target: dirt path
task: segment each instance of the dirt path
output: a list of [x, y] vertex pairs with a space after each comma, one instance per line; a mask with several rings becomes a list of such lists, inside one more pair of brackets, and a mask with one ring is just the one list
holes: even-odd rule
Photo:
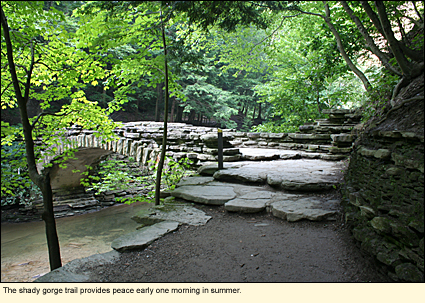
[[379, 273], [370, 259], [364, 257], [353, 241], [348, 231], [340, 221], [317, 222], [303, 221], [290, 223], [272, 216], [266, 212], [249, 215], [226, 212], [222, 206], [196, 206], [213, 217], [205, 226], [181, 226], [176, 232], [168, 234], [151, 245], [145, 250], [123, 253], [117, 262], [92, 268], [88, 263], [79, 270], [91, 273], [90, 282], [370, 282], [391, 282], [387, 278]]

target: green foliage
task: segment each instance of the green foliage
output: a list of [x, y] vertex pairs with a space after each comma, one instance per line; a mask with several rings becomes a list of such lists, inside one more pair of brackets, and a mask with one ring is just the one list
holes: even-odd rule
[[[183, 177], [190, 176], [193, 172], [189, 171], [192, 164], [192, 161], [186, 158], [183, 158], [177, 161], [171, 157], [167, 156], [165, 162], [161, 177], [161, 184], [163, 184], [164, 190], [173, 190]], [[151, 159], [148, 163], [149, 163], [148, 169], [149, 173], [143, 178], [147, 184], [148, 188], [151, 185], [152, 189], [147, 195], [148, 202], [149, 201], [154, 198], [155, 192], [154, 187], [155, 189], [157, 170], [157, 164], [155, 160]]]
[[[90, 54], [76, 46], [81, 37], [77, 36], [74, 29], [75, 20], [51, 6], [49, 10], [44, 10], [42, 2], [5, 2], [1, 4], [13, 33], [11, 42], [15, 51], [13, 55], [22, 97], [27, 93], [29, 99], [40, 100], [41, 113], [30, 120], [33, 139], [40, 139], [43, 145], [35, 145], [36, 158], [44, 151], [51, 155], [55, 154], [57, 145], [68, 146], [65, 138], [66, 128], [73, 124], [79, 125], [86, 129], [94, 129], [106, 141], [114, 137], [113, 130], [118, 124], [113, 122], [107, 115], [110, 109], [101, 108], [96, 101], [88, 101], [83, 90], [88, 83], [94, 85], [109, 75], [106, 65]], [[2, 93], [1, 102], [2, 108], [12, 108], [16, 106], [17, 99], [12, 83], [12, 78], [7, 65], [2, 70]], [[2, 62], [7, 62], [6, 52], [2, 52]], [[60, 100], [63, 106], [54, 106]], [[5, 43], [2, 38], [2, 50]], [[67, 100], [63, 105], [62, 100]]]
[[[281, 132], [296, 131], [300, 125], [318, 118], [322, 118], [321, 110], [328, 108], [350, 107], [357, 106], [360, 102], [364, 94], [359, 80], [347, 72], [347, 67], [340, 57], [334, 38], [321, 19], [305, 15], [283, 21], [278, 19], [274, 26], [277, 27], [274, 33], [270, 38], [274, 40], [267, 52], [267, 61], [269, 66], [274, 66], [273, 72], [266, 83], [257, 85], [254, 90], [260, 97], [260, 102], [272, 104], [271, 114], [266, 118], [266, 125], [255, 127], [254, 131], [266, 131]], [[321, 11], [322, 7], [314, 3], [308, 3], [304, 9]]]
[[27, 206], [31, 205], [32, 201], [40, 197], [41, 193], [29, 177], [28, 171], [27, 169], [24, 145], [22, 141], [15, 141], [9, 144], [1, 146], [1, 156], [2, 160], [1, 175], [1, 206], [18, 204]]
[[294, 123], [292, 120], [288, 119], [288, 121], [283, 121], [279, 122], [271, 121], [255, 126], [252, 127], [252, 132], [258, 132], [277, 133], [287, 133], [294, 132], [298, 131], [298, 123]]
[[[154, 189], [156, 181], [157, 164], [155, 160], [150, 160], [147, 168], [143, 169], [134, 167], [129, 169], [127, 161], [111, 158], [100, 162], [97, 168], [87, 167], [88, 169], [84, 174], [85, 178], [81, 179], [81, 185], [85, 186], [88, 190], [98, 195], [104, 192], [118, 190], [127, 190], [133, 187], [144, 187], [150, 189], [146, 196], [120, 197], [115, 198], [117, 202], [129, 204], [140, 201], [145, 202], [151, 202], [154, 196]], [[178, 182], [185, 176], [190, 174], [189, 169], [192, 162], [187, 159], [181, 159], [177, 161], [170, 157], [167, 157], [162, 176], [162, 183], [165, 189], [170, 190], [174, 189]]]
[[385, 108], [390, 106], [389, 101], [391, 98], [391, 94], [393, 89], [399, 80], [398, 76], [390, 74], [383, 68], [371, 67], [365, 72], [368, 76], [373, 84], [374, 89], [369, 92], [366, 96], [367, 97], [367, 101], [363, 103], [362, 121], [365, 122], [375, 116], [381, 116], [383, 112], [384, 112], [390, 108]]

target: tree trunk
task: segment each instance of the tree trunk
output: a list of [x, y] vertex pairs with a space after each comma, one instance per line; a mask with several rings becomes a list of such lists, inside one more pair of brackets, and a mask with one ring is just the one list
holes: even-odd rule
[[175, 120], [175, 114], [176, 98], [174, 97], [173, 96], [171, 108], [170, 118], [170, 122], [174, 122]]
[[165, 91], [164, 110], [164, 127], [162, 145], [159, 163], [158, 164], [156, 180], [155, 193], [155, 205], [160, 205], [160, 196], [161, 182], [162, 172], [165, 160], [167, 140], [167, 127], [168, 113], [169, 93], [168, 74], [167, 51], [165, 32], [164, 24], [162, 18], [162, 9], [161, 12], [162, 37], [163, 42], [164, 54], [165, 87]]
[[259, 109], [257, 119], [261, 119], [259, 120], [263, 119], [261, 117], [262, 112], [262, 108], [261, 103], [258, 103], [259, 107]]
[[319, 89], [317, 89], [317, 93], [316, 102], [319, 114], [320, 112], [321, 114], [322, 109], [321, 111], [320, 102], [320, 93]]
[[393, 32], [391, 28], [391, 25], [386, 12], [385, 5], [380, 1], [375, 1], [375, 4], [378, 14], [382, 27], [385, 37], [387, 40], [396, 60], [402, 71], [404, 76], [409, 79], [417, 75], [412, 74], [413, 69], [413, 65], [408, 61], [403, 52], [399, 41], [395, 37]]
[[183, 120], [183, 112], [184, 108], [180, 106], [177, 106], [177, 112], [175, 121], [178, 122], [182, 122]]
[[364, 86], [367, 91], [370, 91], [372, 87], [365, 75], [356, 67], [349, 57], [344, 48], [340, 37], [338, 32], [335, 28], [331, 22], [330, 17], [330, 12], [329, 7], [327, 3], [324, 3], [326, 16], [320, 16], [323, 17], [326, 23], [336, 39], [337, 43], [337, 47], [341, 55], [351, 70], [360, 78], [363, 83]]
[[49, 255], [50, 269], [53, 270], [57, 268], [61, 267], [61, 261], [59, 243], [54, 215], [53, 206], [53, 195], [50, 181], [49, 172], [44, 177], [42, 181], [42, 185], [41, 192], [42, 190], [44, 210], [42, 214], [42, 218], [45, 223], [45, 229], [47, 241]]
[[390, 64], [389, 59], [390, 61], [389, 55], [382, 52], [376, 45], [372, 37], [370, 36], [360, 20], [355, 14], [353, 10], [351, 9], [346, 1], [340, 1], [344, 9], [356, 25], [359, 31], [362, 35], [366, 41], [370, 49], [380, 60], [385, 67], [391, 72], [397, 75], [401, 76], [400, 71]]
[[6, 48], [9, 71], [10, 72], [17, 102], [21, 118], [22, 126], [24, 137], [29, 175], [31, 179], [41, 190], [43, 197], [44, 208], [43, 219], [46, 223], [46, 233], [48, 245], [50, 266], [51, 270], [61, 267], [60, 251], [53, 212], [53, 195], [50, 183], [50, 179], [48, 173], [43, 176], [38, 173], [35, 156], [34, 145], [32, 134], [33, 130], [28, 118], [27, 105], [29, 98], [31, 83], [31, 77], [34, 66], [34, 49], [31, 42], [31, 61], [26, 80], [24, 95], [22, 93], [16, 71], [13, 56], [13, 50], [10, 38], [9, 29], [6, 17], [1, 7], [1, 24], [3, 29]]
[[188, 115], [188, 121], [190, 124], [194, 124], [196, 115], [196, 112], [192, 109], [191, 109], [189, 114]]

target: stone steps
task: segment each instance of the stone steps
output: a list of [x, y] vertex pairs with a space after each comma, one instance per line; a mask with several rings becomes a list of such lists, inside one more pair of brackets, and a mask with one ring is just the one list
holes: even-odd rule
[[[279, 160], [264, 162], [256, 162], [248, 161], [236, 163], [227, 163], [222, 170], [218, 170], [217, 164], [204, 165], [197, 171], [202, 177], [190, 177], [182, 180], [174, 191], [169, 192], [170, 196], [188, 201], [210, 205], [223, 205], [226, 210], [232, 212], [238, 212], [251, 213], [267, 211], [278, 217], [292, 222], [304, 219], [315, 221], [320, 220], [333, 220], [337, 216], [339, 204], [338, 200], [327, 198], [322, 194], [333, 190], [341, 181], [340, 171], [345, 168], [345, 164], [341, 162], [332, 162], [319, 160], [299, 159], [297, 160]], [[311, 195], [315, 193], [320, 193], [320, 195]]]
[[288, 193], [277, 191], [269, 190], [264, 187], [231, 183], [227, 182], [219, 182], [210, 177], [191, 177], [183, 181], [174, 191], [170, 192], [172, 197], [206, 205], [224, 205], [225, 210], [231, 212], [253, 213], [265, 211], [272, 213], [276, 217], [292, 222], [298, 221], [304, 219], [313, 221], [328, 220], [334, 220], [337, 216], [339, 204], [339, 200], [327, 199], [322, 197], [296, 193]]

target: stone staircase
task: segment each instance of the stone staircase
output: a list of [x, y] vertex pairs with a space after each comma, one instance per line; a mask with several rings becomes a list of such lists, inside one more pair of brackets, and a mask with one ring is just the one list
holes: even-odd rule
[[329, 109], [322, 112], [328, 114], [330, 118], [317, 120], [312, 123], [305, 124], [299, 127], [299, 132], [293, 133], [255, 133], [229, 132], [235, 139], [229, 142], [234, 146], [240, 148], [265, 148], [298, 150], [310, 153], [310, 155], [304, 153], [301, 157], [313, 159], [333, 160], [337, 161], [347, 158], [351, 150], [351, 146], [357, 136], [350, 133], [360, 122], [361, 117], [355, 110], [343, 109]]

